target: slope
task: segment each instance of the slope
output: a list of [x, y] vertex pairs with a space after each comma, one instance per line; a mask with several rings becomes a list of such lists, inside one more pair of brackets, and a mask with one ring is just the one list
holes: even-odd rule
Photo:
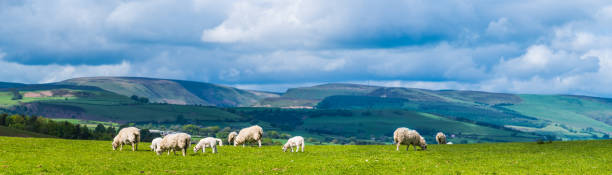
[[98, 87], [105, 90], [126, 96], [130, 96], [134, 95], [142, 97], [146, 97], [153, 102], [176, 104], [193, 104], [217, 106], [250, 106], [261, 99], [277, 95], [270, 93], [246, 91], [234, 88], [207, 83], [173, 80], [132, 77], [89, 77], [85, 78], [78, 78], [66, 80], [56, 84], [63, 84]]

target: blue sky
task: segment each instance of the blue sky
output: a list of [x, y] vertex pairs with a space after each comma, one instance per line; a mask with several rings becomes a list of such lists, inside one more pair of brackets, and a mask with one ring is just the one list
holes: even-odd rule
[[138, 76], [211, 82], [251, 89], [282, 91], [289, 87], [304, 86], [330, 82], [346, 82], [392, 86], [437, 89], [459, 89], [522, 93], [578, 94], [612, 97], [612, 68], [612, 3], [608, 1], [491, 1], [452, 0], [439, 2], [414, 0], [396, 1], [369, 1], [347, 0], [327, 1], [239, 0], [235, 1], [195, 0], [108, 0], [102, 1], [78, 0], [36, 1], [6, 0], [0, 3], [0, 81], [31, 83], [44, 83], [85, 76]]

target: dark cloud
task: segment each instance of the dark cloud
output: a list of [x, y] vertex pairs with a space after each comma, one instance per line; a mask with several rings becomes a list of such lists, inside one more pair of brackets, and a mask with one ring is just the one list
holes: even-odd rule
[[[143, 76], [194, 80], [270, 89], [322, 82], [361, 82], [374, 81], [382, 85], [455, 88], [509, 92], [590, 93], [604, 95], [612, 94], [610, 90], [598, 87], [612, 84], [610, 81], [588, 82], [593, 78], [612, 79], [611, 36], [605, 29], [612, 27], [612, 4], [607, 1], [574, 2], [544, 1], [521, 1], [491, 2], [452, 0], [441, 2], [417, 1], [388, 1], [384, 3], [368, 1], [284, 1], [270, 0], [258, 1], [162, 0], [140, 1], [111, 0], [105, 1], [71, 0], [49, 1], [0, 1], [0, 64], [11, 70], [31, 70], [42, 69], [48, 72], [20, 77], [7, 71], [1, 72], [1, 81], [45, 82], [80, 76], [112, 75]], [[542, 90], [551, 84], [556, 86], [553, 90]]]

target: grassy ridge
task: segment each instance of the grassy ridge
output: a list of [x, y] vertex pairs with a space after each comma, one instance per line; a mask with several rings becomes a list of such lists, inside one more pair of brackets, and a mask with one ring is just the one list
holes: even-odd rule
[[306, 145], [305, 153], [283, 153], [279, 146], [265, 146], [261, 148], [224, 146], [219, 148], [219, 154], [204, 153], [194, 154], [191, 148], [187, 157], [171, 155], [158, 156], [148, 150], [147, 143], [142, 144], [137, 152], [125, 151], [111, 151], [110, 141], [97, 141], [0, 137], [0, 172], [8, 174], [36, 174], [45, 173], [80, 174], [258, 174], [386, 174], [394, 173], [407, 174], [609, 174], [612, 170], [612, 154], [607, 145], [612, 144], [612, 140], [557, 142], [551, 144], [515, 143], [470, 144], [460, 145], [429, 145], [428, 151], [405, 151], [405, 146], [398, 152], [393, 145], [351, 146], [316, 146]]
[[0, 126], [0, 136], [22, 137], [44, 137], [42, 138], [54, 137], [48, 135], [22, 130], [11, 128], [4, 126]]
[[521, 103], [505, 107], [516, 111], [526, 115], [533, 116], [539, 119], [553, 121], [570, 127], [573, 129], [578, 130], [589, 127], [594, 128], [608, 132], [612, 132], [612, 126], [600, 121], [593, 119], [588, 115], [599, 113], [612, 114], [612, 110], [611, 105], [591, 100], [568, 96], [536, 95], [519, 95], [523, 100]]

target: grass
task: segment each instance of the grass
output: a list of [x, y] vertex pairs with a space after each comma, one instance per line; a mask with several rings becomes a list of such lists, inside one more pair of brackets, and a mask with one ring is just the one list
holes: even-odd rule
[[37, 133], [32, 132], [28, 131], [11, 128], [4, 126], [0, 126], [0, 136], [22, 137], [42, 137], [44, 138], [53, 137], [53, 136]]
[[429, 145], [428, 151], [405, 151], [403, 146], [399, 152], [391, 145], [356, 146], [352, 145], [336, 146], [317, 146], [307, 145], [304, 153], [282, 153], [280, 146], [248, 147], [244, 148], [228, 146], [219, 147], [219, 154], [204, 153], [194, 154], [191, 148], [186, 157], [171, 155], [158, 156], [148, 150], [148, 143], [143, 143], [137, 152], [131, 152], [129, 146], [123, 151], [111, 151], [110, 141], [96, 141], [53, 139], [0, 137], [0, 174], [163, 174], [389, 174], [393, 173], [406, 174], [609, 174], [612, 170], [612, 152], [608, 151], [612, 140], [557, 142], [549, 144], [523, 143], [502, 143], [439, 145]]

